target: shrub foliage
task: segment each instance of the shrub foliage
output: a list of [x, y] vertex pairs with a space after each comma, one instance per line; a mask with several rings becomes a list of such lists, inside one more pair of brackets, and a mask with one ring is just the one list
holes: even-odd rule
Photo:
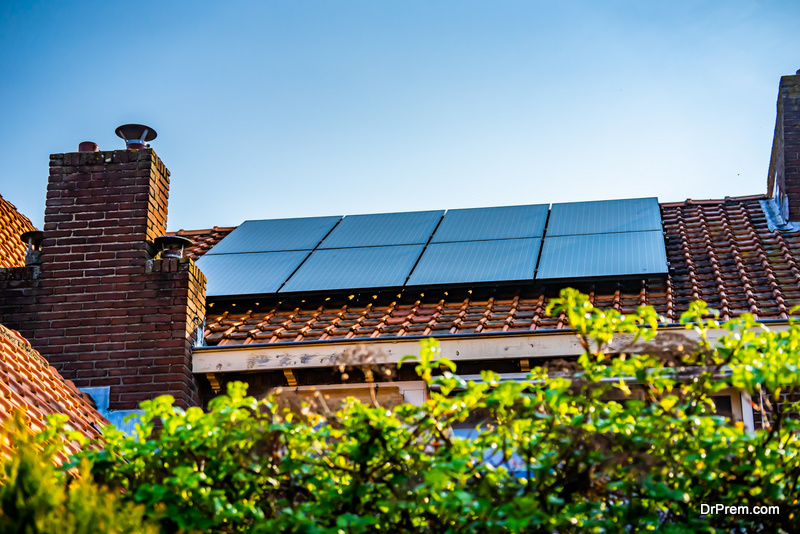
[[[755, 532], [797, 531], [800, 451], [795, 403], [776, 401], [799, 388], [800, 326], [777, 332], [758, 325], [749, 314], [721, 325], [703, 303], [695, 303], [682, 320], [696, 335], [697, 343], [658, 342], [658, 318], [650, 307], [629, 315], [593, 307], [587, 296], [568, 289], [551, 306], [553, 313], [565, 315], [586, 350], [577, 360], [533, 369], [524, 382], [500, 381], [498, 375], [487, 371], [479, 383], [463, 382], [432, 340], [423, 342], [416, 371], [430, 386], [429, 399], [421, 406], [401, 405], [392, 410], [352, 400], [330, 408], [322, 395], [301, 410], [289, 411], [272, 396], [260, 400], [246, 395], [245, 385], [235, 384], [210, 403], [209, 410], [174, 408], [168, 396], [143, 404], [145, 414], [134, 438], [108, 432], [105, 449], [86, 453], [101, 481], [125, 491], [126, 498], [144, 505], [167, 533], [180, 531], [352, 533], [373, 532], [623, 532], [646, 530], [669, 532], [719, 532], [738, 527]], [[711, 395], [732, 386], [766, 402], [774, 421], [768, 429], [749, 432], [716, 413]], [[702, 503], [732, 506], [779, 506], [780, 514], [700, 514]], [[630, 353], [610, 358], [607, 347], [612, 342], [630, 344]], [[726, 334], [712, 344], [708, 332], [720, 329]], [[470, 438], [453, 430], [474, 424]]]
[[53, 418], [47, 430], [35, 436], [30, 433], [23, 412], [16, 412], [14, 417], [8, 421], [0, 437], [1, 442], [9, 445], [0, 462], [0, 534], [155, 534], [159, 530], [157, 526], [144, 520], [144, 507], [123, 502], [121, 496], [94, 483], [86, 460], [76, 469], [66, 472], [56, 468], [57, 454], [63, 450], [63, 437], [82, 440], [80, 433], [64, 430], [65, 416]]
[[[108, 429], [103, 448], [88, 449], [72, 463], [90, 462], [95, 479], [122, 492], [124, 500], [141, 505], [164, 532], [431, 533], [536, 532], [797, 532], [800, 465], [800, 434], [792, 394], [799, 392], [800, 325], [774, 331], [758, 325], [750, 315], [721, 324], [703, 303], [695, 303], [682, 319], [697, 341], [657, 333], [660, 320], [650, 307], [628, 315], [593, 307], [586, 295], [566, 289], [549, 310], [566, 317], [585, 350], [579, 358], [534, 368], [524, 381], [504, 381], [487, 371], [477, 383], [461, 380], [434, 340], [423, 341], [416, 371], [431, 389], [423, 406], [402, 405], [391, 409], [351, 399], [333, 406], [321, 394], [302, 408], [289, 409], [279, 398], [291, 393], [259, 399], [247, 395], [244, 384], [230, 384], [227, 394], [212, 399], [208, 410], [175, 408], [169, 396], [142, 404], [144, 415], [132, 438]], [[769, 410], [768, 427], [751, 433], [716, 412], [712, 396], [729, 387], [749, 393], [756, 411]], [[702, 505], [749, 506], [751, 512], [702, 514]], [[768, 506], [777, 506], [780, 513], [754, 513]], [[712, 341], [711, 334], [722, 331], [725, 335]]]

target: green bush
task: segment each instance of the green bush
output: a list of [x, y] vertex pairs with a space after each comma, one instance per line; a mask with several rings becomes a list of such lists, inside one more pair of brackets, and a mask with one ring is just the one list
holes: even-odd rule
[[[682, 320], [700, 336], [697, 344], [659, 344], [657, 315], [648, 307], [627, 316], [594, 308], [586, 296], [568, 289], [551, 306], [553, 313], [565, 315], [586, 349], [577, 361], [533, 369], [525, 382], [502, 382], [495, 373], [485, 372], [481, 383], [466, 383], [455, 375], [453, 363], [439, 356], [436, 341], [424, 341], [416, 371], [431, 387], [430, 398], [422, 407], [403, 405], [392, 410], [351, 400], [329, 408], [322, 397], [300, 411], [289, 411], [272, 396], [261, 400], [247, 396], [243, 384], [231, 384], [227, 394], [211, 400], [208, 411], [174, 408], [170, 396], [143, 403], [144, 416], [133, 438], [108, 431], [105, 449], [84, 452], [98, 481], [124, 491], [125, 499], [142, 505], [166, 532], [281, 532], [326, 533], [399, 532], [640, 532], [797, 532], [800, 464], [797, 403], [776, 403], [782, 393], [799, 391], [800, 326], [779, 333], [757, 325], [749, 315], [720, 325], [703, 303], [695, 303]], [[731, 386], [765, 398], [775, 422], [770, 428], [749, 433], [716, 413], [710, 395]], [[734, 506], [780, 506], [780, 515], [701, 514], [701, 503]], [[648, 342], [646, 353], [609, 357], [606, 345], [623, 334]], [[453, 426], [463, 426], [469, 416], [478, 426], [470, 440], [455, 436]], [[728, 333], [714, 345], [707, 341], [708, 330], [722, 328]]]
[[158, 527], [143, 520], [143, 507], [122, 502], [118, 495], [98, 486], [94, 483], [86, 460], [71, 474], [56, 468], [54, 460], [63, 449], [62, 435], [80, 440], [80, 434], [67, 432], [64, 428], [65, 417], [54, 418], [47, 430], [34, 437], [27, 428], [24, 412], [19, 411], [6, 425], [0, 441], [9, 444], [11, 454], [0, 459], [0, 534], [34, 534], [157, 533]]

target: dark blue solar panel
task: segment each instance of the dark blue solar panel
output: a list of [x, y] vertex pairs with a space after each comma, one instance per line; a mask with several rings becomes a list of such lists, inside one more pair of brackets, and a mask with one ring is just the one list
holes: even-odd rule
[[445, 211], [427, 211], [425, 212], [413, 212], [347, 216], [319, 246], [323, 249], [396, 245], [423, 244], [427, 242]]
[[290, 251], [288, 252], [275, 252], [211, 255], [206, 254], [197, 261], [198, 266], [207, 278], [207, 296], [224, 296], [275, 293], [282, 284], [303, 261], [309, 255], [309, 251]]
[[246, 221], [208, 251], [206, 255], [233, 253], [284, 251], [297, 250], [312, 250], [325, 237], [341, 218], [340, 216], [323, 217]]
[[429, 244], [406, 285], [411, 286], [482, 282], [492, 282], [526, 280], [533, 280], [540, 246], [542, 238], [525, 238], [484, 241]]
[[575, 235], [658, 230], [662, 230], [660, 210], [657, 198], [648, 198], [553, 204], [547, 226], [547, 237], [554, 236]]
[[668, 270], [663, 233], [658, 231], [651, 231], [552, 237], [548, 235], [544, 242], [536, 277], [536, 280], [635, 275], [666, 274]]
[[374, 247], [316, 250], [302, 266], [286, 283], [280, 292], [292, 292], [383, 287], [401, 287], [423, 250], [425, 245], [408, 245], [402, 246]]
[[449, 210], [433, 236], [432, 243], [518, 238], [539, 237], [543, 235], [548, 213], [548, 205], [528, 205], [503, 207]]

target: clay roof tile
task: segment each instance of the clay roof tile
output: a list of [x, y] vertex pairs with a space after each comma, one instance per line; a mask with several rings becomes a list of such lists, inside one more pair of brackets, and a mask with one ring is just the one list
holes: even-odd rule
[[[0, 365], [0, 419], [8, 419], [15, 410], [24, 409], [31, 427], [35, 432], [44, 428], [46, 418], [49, 414], [60, 413], [69, 417], [68, 425], [90, 439], [100, 438], [99, 428], [109, 422], [94, 408], [88, 397], [77, 389], [72, 382], [63, 379], [31, 345], [17, 332], [0, 325], [0, 354], [2, 358]], [[73, 443], [66, 445], [69, 452], [77, 452], [77, 445]]]
[[20, 236], [26, 231], [36, 230], [29, 219], [17, 211], [16, 207], [4, 199], [0, 194], [0, 268], [23, 267], [24, 265], [26, 245], [20, 240]]

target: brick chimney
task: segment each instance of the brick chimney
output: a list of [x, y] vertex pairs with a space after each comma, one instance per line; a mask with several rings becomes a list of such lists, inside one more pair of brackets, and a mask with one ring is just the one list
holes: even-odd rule
[[768, 177], [768, 192], [776, 201], [784, 220], [795, 222], [800, 222], [800, 70], [794, 75], [781, 77], [777, 105], [777, 116]]
[[0, 285], [0, 297], [11, 294], [14, 310], [0, 304], [0, 319], [13, 328], [19, 329], [62, 375], [80, 387], [109, 387], [110, 410], [135, 409], [140, 402], [169, 392], [181, 406], [199, 405], [200, 397], [191, 370], [191, 354], [196, 328], [205, 309], [205, 278], [189, 258], [154, 258], [153, 240], [166, 232], [169, 172], [151, 148], [137, 150], [91, 151], [51, 155], [43, 240], [41, 273], [24, 288]]

